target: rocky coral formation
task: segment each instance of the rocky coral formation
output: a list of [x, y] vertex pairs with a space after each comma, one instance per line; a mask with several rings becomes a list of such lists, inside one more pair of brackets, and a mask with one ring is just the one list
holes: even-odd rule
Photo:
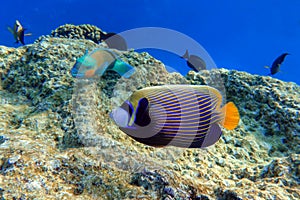
[[300, 152], [300, 128], [299, 119], [300, 101], [299, 95], [300, 93], [300, 87], [294, 83], [286, 83], [268, 76], [262, 76], [254, 75], [250, 76], [246, 73], [233, 70], [231, 71], [222, 69], [215, 71], [202, 71], [201, 73], [197, 74], [191, 71], [187, 77], [194, 84], [209, 84], [211, 81], [211, 77], [217, 76], [221, 77], [226, 89], [226, 93], [227, 101], [234, 101], [238, 107], [243, 120], [243, 126], [247, 132], [258, 132], [257, 137], [258, 139], [265, 140], [269, 145], [269, 149], [268, 154], [271, 156], [287, 156], [293, 152], [299, 154]]
[[[299, 109], [300, 87], [292, 83], [286, 83], [272, 78], [253, 75], [242, 72], [219, 69], [197, 73], [190, 71], [186, 78], [176, 73], [169, 74], [162, 63], [147, 53], [139, 53], [132, 51], [123, 52], [114, 50], [125, 61], [134, 66], [136, 71], [130, 79], [123, 78], [109, 71], [100, 79], [82, 80], [71, 78], [70, 71], [77, 58], [83, 55], [86, 49], [91, 50], [98, 46], [88, 38], [72, 40], [69, 36], [74, 34], [78, 38], [83, 38], [73, 31], [64, 36], [52, 37], [41, 37], [33, 44], [15, 48], [0, 47], [0, 68], [1, 72], [0, 109], [0, 198], [11, 199], [170, 199], [300, 199], [299, 185], [300, 181], [299, 137], [300, 129]], [[154, 148], [138, 143], [119, 130], [109, 117], [110, 111], [128, 97], [135, 90], [143, 87], [164, 84], [207, 84], [222, 90], [227, 101], [232, 101], [240, 108], [241, 122], [237, 129], [232, 131], [224, 130], [224, 134], [216, 145], [206, 149]], [[64, 28], [60, 27], [52, 33], [58, 32]]]
[[67, 24], [60, 26], [51, 32], [51, 36], [54, 37], [64, 38], [75, 39], [83, 39], [90, 40], [97, 44], [101, 42], [103, 34], [106, 34], [101, 29], [96, 26], [88, 24], [78, 25], [78, 26], [71, 24]]

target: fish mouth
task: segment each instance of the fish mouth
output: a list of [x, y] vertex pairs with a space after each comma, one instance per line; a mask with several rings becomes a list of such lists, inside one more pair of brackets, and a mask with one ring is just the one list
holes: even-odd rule
[[84, 78], [84, 74], [72, 74], [72, 77], [77, 78]]
[[72, 77], [77, 78], [82, 78], [86, 75], [84, 73], [80, 73], [77, 68], [75, 68], [75, 67], [71, 69], [71, 73]]

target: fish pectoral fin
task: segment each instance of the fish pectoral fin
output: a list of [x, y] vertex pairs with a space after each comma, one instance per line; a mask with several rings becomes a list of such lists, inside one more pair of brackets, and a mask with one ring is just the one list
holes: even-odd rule
[[271, 67], [267, 66], [265, 66], [263, 67], [269, 69]]
[[95, 70], [91, 69], [92, 70], [88, 70], [85, 72], [85, 76], [86, 78], [90, 78], [94, 76], [95, 76]]
[[229, 130], [232, 130], [237, 127], [238, 124], [240, 119], [240, 116], [237, 108], [233, 102], [229, 102], [221, 109], [223, 109], [223, 113], [225, 113], [225, 115], [224, 119], [221, 123], [223, 124], [223, 127]]
[[104, 62], [100, 67], [99, 65], [95, 71], [95, 75], [100, 76], [101, 77], [106, 71], [110, 65], [109, 66], [110, 63], [106, 61], [107, 62]]
[[13, 28], [12, 29], [9, 25], [7, 28], [9, 32], [12, 32], [10, 33], [15, 34]]

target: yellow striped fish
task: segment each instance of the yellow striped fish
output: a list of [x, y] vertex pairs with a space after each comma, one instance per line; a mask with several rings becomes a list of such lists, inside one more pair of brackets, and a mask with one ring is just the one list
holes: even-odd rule
[[227, 129], [232, 130], [238, 125], [240, 119], [238, 109], [231, 101], [221, 108], [222, 96], [217, 89], [207, 86], [177, 85], [166, 85], [162, 86], [148, 87], [134, 92], [122, 105], [111, 112], [111, 117], [123, 132], [140, 142], [144, 144], [156, 147], [171, 146], [191, 148], [201, 148], [211, 146], [218, 141], [222, 133], [220, 125]]

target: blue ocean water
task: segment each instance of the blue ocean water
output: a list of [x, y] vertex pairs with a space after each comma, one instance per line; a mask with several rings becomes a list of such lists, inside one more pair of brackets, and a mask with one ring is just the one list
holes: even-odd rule
[[[26, 43], [31, 43], [41, 35], [49, 34], [54, 29], [61, 25], [68, 23], [77, 25], [82, 24], [93, 24], [108, 32], [120, 32], [139, 27], [160, 27], [172, 29], [187, 35], [197, 41], [205, 48], [219, 68], [235, 69], [261, 75], [267, 75], [270, 71], [263, 66], [270, 66], [276, 57], [285, 52], [290, 53], [281, 67], [281, 72], [273, 77], [286, 81], [292, 81], [300, 84], [300, 11], [300, 0], [281, 1], [283, 0], [247, 1], [232, 0], [224, 1], [217, 0], [205, 1], [201, 0], [197, 1], [159, 0], [133, 0], [129, 1], [113, 0], [107, 1], [57, 0], [48, 1], [20, 0], [14, 1], [3, 1], [0, 10], [0, 45], [17, 47], [12, 36], [7, 30], [8, 25], [12, 26], [17, 18], [33, 35], [26, 38]], [[184, 74], [189, 70], [184, 61], [177, 56], [172, 54], [152, 51], [155, 57]]]

